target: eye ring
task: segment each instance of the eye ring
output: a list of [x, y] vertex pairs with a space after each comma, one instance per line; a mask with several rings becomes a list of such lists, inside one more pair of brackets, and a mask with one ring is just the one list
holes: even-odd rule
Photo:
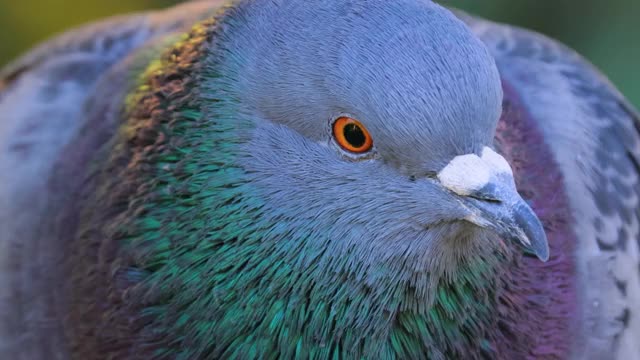
[[343, 116], [335, 120], [333, 124], [333, 135], [337, 144], [345, 150], [353, 153], [360, 154], [370, 151], [373, 146], [373, 141], [371, 135], [363, 124], [357, 120], [349, 117]]

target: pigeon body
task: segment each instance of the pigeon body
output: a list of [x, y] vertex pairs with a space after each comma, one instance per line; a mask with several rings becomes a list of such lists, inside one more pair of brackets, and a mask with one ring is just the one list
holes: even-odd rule
[[[640, 356], [637, 307], [640, 302], [637, 197], [639, 143], [636, 114], [611, 85], [573, 52], [539, 35], [450, 12], [428, 1], [278, 1], [242, 1], [226, 6], [214, 1], [192, 2], [164, 12], [117, 19], [64, 35], [38, 48], [3, 70], [0, 88], [0, 225], [5, 229], [0, 237], [0, 353], [25, 358], [209, 359], [220, 358], [604, 358], [632, 359]], [[350, 151], [341, 140], [364, 147], [359, 137], [373, 139], [366, 151]], [[336, 132], [340, 119], [349, 119], [359, 132]]]

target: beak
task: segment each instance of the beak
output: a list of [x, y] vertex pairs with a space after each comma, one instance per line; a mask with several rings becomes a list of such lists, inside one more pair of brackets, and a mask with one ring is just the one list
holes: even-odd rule
[[542, 261], [547, 261], [549, 257], [549, 250], [547, 238], [543, 227], [540, 221], [533, 211], [517, 192], [511, 169], [504, 158], [489, 148], [485, 147], [481, 158], [473, 154], [465, 155], [455, 158], [438, 175], [441, 183], [444, 187], [460, 196], [462, 203], [472, 211], [466, 220], [476, 225], [493, 231], [504, 238], [514, 241], [523, 247], [526, 251], [535, 255]]
[[535, 255], [542, 261], [547, 261], [549, 257], [548, 241], [543, 227], [539, 219], [525, 201], [516, 193], [503, 188], [500, 192], [500, 184], [493, 184], [489, 183], [488, 188], [497, 189], [490, 197], [488, 190], [466, 196], [463, 200], [473, 212], [472, 216], [467, 220], [479, 226], [492, 230], [504, 238], [517, 242], [526, 251]]

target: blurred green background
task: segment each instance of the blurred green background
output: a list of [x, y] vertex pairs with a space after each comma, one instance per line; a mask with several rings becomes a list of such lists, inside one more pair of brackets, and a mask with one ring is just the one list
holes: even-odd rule
[[[564, 42], [588, 58], [605, 73], [636, 106], [640, 105], [640, 30], [640, 0], [444, 0], [440, 0], [445, 5], [458, 7], [493, 20], [515, 24], [536, 30]], [[172, 0], [0, 0], [0, 66], [4, 64], [39, 41], [66, 28], [109, 15], [169, 6], [180, 1]]]

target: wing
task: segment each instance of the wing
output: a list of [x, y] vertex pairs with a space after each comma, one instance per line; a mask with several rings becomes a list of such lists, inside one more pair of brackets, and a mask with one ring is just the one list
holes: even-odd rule
[[561, 173], [573, 218], [573, 230], [577, 239], [576, 254], [562, 254], [574, 257], [576, 265], [579, 313], [577, 342], [574, 346], [578, 358], [601, 359], [605, 358], [630, 359], [640, 358], [640, 254], [639, 226], [640, 126], [638, 115], [613, 85], [590, 64], [573, 51], [554, 41], [535, 33], [474, 18], [458, 12], [459, 17], [468, 24], [485, 43], [494, 55], [505, 86], [516, 93], [526, 111], [536, 124], [557, 165]]
[[85, 124], [86, 110], [94, 105], [90, 102], [92, 97], [110, 97], [111, 93], [94, 94], [95, 90], [111, 80], [109, 74], [119, 67], [127, 69], [121, 71], [135, 73], [135, 68], [122, 66], [123, 59], [143, 45], [163, 35], [187, 28], [200, 19], [210, 17], [222, 1], [213, 0], [188, 3], [166, 11], [115, 18], [66, 33], [38, 47], [0, 71], [0, 230], [0, 340], [0, 359], [67, 359], [59, 313], [63, 313], [63, 301], [58, 296], [64, 283], [61, 278], [62, 246], [48, 240], [48, 234], [41, 233], [41, 223], [57, 214], [46, 213], [53, 197], [47, 182], [63, 149]]

